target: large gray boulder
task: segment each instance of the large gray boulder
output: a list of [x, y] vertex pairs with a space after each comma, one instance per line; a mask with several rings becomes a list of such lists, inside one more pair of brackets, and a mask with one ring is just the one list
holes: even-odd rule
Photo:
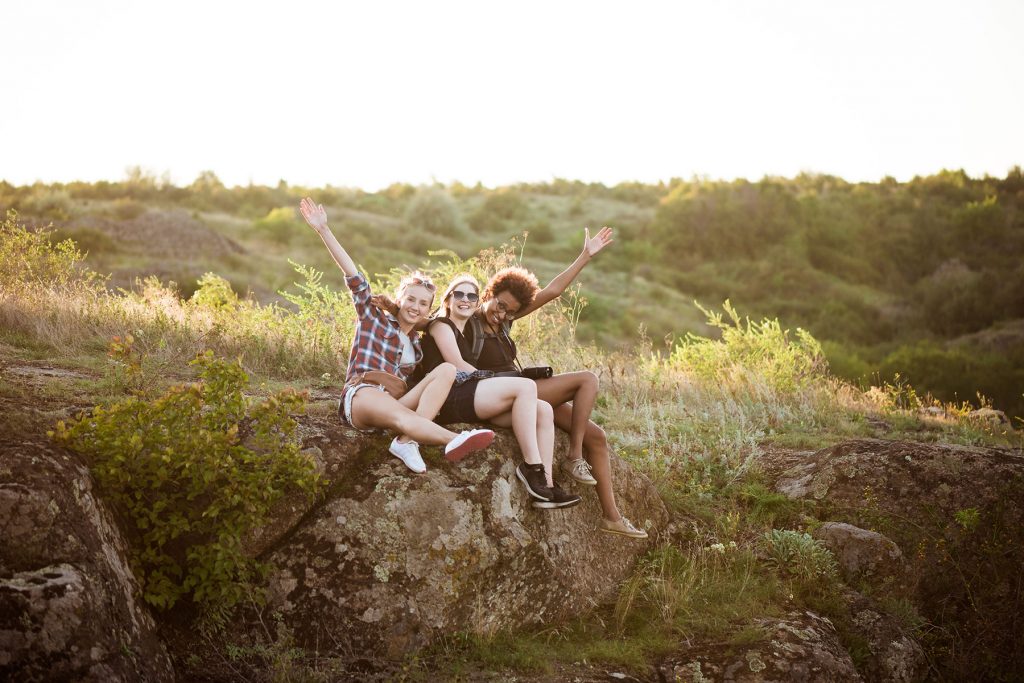
[[71, 453], [42, 444], [0, 440], [0, 601], [0, 680], [168, 681], [174, 678], [169, 658], [146, 608], [140, 603], [138, 586], [126, 561], [128, 546], [105, 505], [96, 497], [88, 470]]
[[[619, 583], [628, 576], [636, 560], [667, 525], [669, 515], [651, 483], [614, 455], [612, 461], [618, 506], [634, 523], [649, 530], [653, 540], [638, 541], [598, 531], [601, 514], [594, 489], [563, 480], [562, 485], [584, 495], [581, 505], [561, 511], [534, 510], [513, 471], [521, 456], [511, 432], [501, 431], [489, 450], [471, 455], [457, 465], [444, 462], [439, 449], [424, 449], [429, 471], [416, 476], [386, 451], [390, 437], [359, 434], [328, 419], [303, 421], [306, 451], [317, 459], [330, 488], [325, 501], [308, 510], [299, 499], [284, 501], [277, 521], [252, 541], [275, 568], [269, 579], [270, 609], [278, 612], [301, 644], [323, 648], [325, 643], [339, 643], [356, 651], [393, 656], [430, 643], [439, 634], [458, 632], [488, 633], [529, 624], [554, 623], [582, 613], [615, 594]], [[556, 460], [566, 455], [564, 438], [556, 450]]]
[[861, 581], [869, 581], [878, 584], [901, 584], [905, 581], [906, 565], [901, 550], [893, 541], [879, 533], [840, 522], [827, 522], [814, 530], [813, 536], [823, 542], [836, 558], [840, 571], [847, 582], [855, 584]]

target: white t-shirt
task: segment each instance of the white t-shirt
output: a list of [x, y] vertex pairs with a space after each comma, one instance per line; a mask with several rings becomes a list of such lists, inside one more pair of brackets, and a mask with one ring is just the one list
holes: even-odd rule
[[399, 335], [402, 345], [402, 354], [400, 363], [402, 366], [413, 365], [416, 363], [416, 358], [415, 351], [409, 336], [403, 332], [399, 331]]

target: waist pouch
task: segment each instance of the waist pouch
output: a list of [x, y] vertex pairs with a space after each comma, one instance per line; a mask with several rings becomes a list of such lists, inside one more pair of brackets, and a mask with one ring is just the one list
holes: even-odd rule
[[406, 381], [396, 375], [384, 371], [374, 370], [352, 376], [346, 383], [346, 386], [354, 386], [365, 383], [381, 386], [391, 397], [397, 400], [407, 392], [408, 388]]

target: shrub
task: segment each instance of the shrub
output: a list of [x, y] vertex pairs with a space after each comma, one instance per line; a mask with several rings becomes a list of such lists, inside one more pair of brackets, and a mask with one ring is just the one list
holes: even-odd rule
[[700, 337], [691, 333], [671, 351], [671, 364], [687, 369], [707, 379], [717, 379], [745, 372], [758, 375], [769, 381], [777, 391], [794, 392], [825, 376], [826, 365], [820, 344], [807, 332], [798, 328], [793, 339], [789, 338], [789, 331], [782, 329], [778, 321], [766, 319], [761, 322], [742, 321], [727, 299], [722, 307], [732, 322], [724, 322], [722, 314], [713, 312], [697, 304], [698, 308], [708, 317], [708, 324], [722, 331], [721, 341]]
[[999, 317], [998, 284], [991, 275], [987, 277], [970, 269], [960, 261], [955, 259], [941, 264], [932, 274], [918, 282], [915, 287], [925, 325], [931, 330], [945, 336], [954, 336], [983, 329]]
[[767, 548], [769, 564], [793, 577], [806, 581], [831, 580], [837, 575], [837, 566], [832, 553], [819, 542], [806, 533], [789, 530], [774, 529], [765, 533], [764, 538]]
[[405, 212], [404, 219], [413, 229], [451, 237], [461, 237], [465, 230], [463, 220], [458, 207], [448, 193], [438, 188], [422, 188], [411, 200]]
[[51, 435], [58, 442], [85, 455], [103, 492], [128, 517], [138, 535], [131, 561], [148, 603], [167, 609], [189, 593], [212, 624], [222, 623], [231, 608], [252, 592], [249, 582], [264, 570], [263, 565], [245, 555], [241, 542], [247, 532], [264, 524], [273, 505], [290, 489], [312, 494], [319, 484], [314, 464], [301, 454], [295, 439], [296, 424], [288, 413], [302, 410], [305, 397], [287, 389], [252, 405], [242, 393], [249, 380], [240, 364], [216, 359], [209, 351], [192, 362], [200, 367], [200, 383], [178, 385], [150, 401], [136, 395], [107, 408], [97, 407], [66, 424], [60, 421]]
[[76, 208], [68, 191], [54, 187], [38, 185], [33, 188], [33, 192], [21, 203], [21, 208], [25, 213], [47, 219], [59, 221], [67, 220], [77, 213]]
[[211, 309], [232, 311], [237, 307], [239, 302], [238, 297], [227, 280], [213, 273], [207, 272], [198, 281], [198, 286], [189, 300], [196, 305]]
[[52, 244], [50, 237], [51, 233], [45, 230], [33, 231], [20, 223], [16, 212], [8, 211], [5, 219], [0, 224], [0, 289], [15, 292], [33, 288], [64, 288], [81, 284], [92, 287], [98, 279], [95, 275], [84, 271], [80, 266], [84, 256], [76, 247], [73, 241], [68, 239]]
[[266, 234], [268, 238], [280, 244], [288, 244], [293, 236], [303, 230], [303, 225], [296, 219], [295, 210], [291, 207], [280, 207], [271, 210], [264, 218], [254, 222], [254, 228]]

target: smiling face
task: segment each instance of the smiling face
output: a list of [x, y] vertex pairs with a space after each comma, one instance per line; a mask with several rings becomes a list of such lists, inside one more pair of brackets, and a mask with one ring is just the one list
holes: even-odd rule
[[400, 326], [407, 326], [411, 328], [428, 314], [434, 298], [434, 291], [420, 284], [410, 284], [402, 290], [397, 302], [399, 307], [398, 314], [398, 319]]
[[484, 318], [493, 329], [497, 330], [505, 320], [512, 320], [523, 306], [509, 290], [502, 290], [483, 303], [482, 308]]
[[479, 294], [477, 288], [471, 283], [465, 282], [459, 284], [452, 289], [444, 303], [446, 311], [448, 317], [457, 320], [468, 320], [479, 307]]

